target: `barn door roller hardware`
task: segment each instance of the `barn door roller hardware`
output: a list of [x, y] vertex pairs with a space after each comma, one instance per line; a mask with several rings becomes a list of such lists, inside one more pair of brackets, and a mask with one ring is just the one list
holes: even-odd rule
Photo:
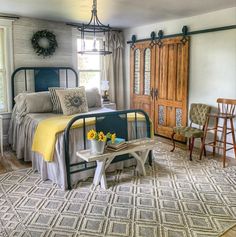
[[[156, 43], [160, 48], [161, 46], [161, 40], [165, 38], [170, 38], [180, 36], [184, 37], [180, 40], [183, 44], [187, 42], [188, 39], [187, 36], [198, 34], [200, 34], [214, 32], [227, 30], [236, 29], [236, 25], [231, 25], [227, 26], [219, 27], [215, 28], [211, 28], [202, 30], [193, 31], [189, 32], [187, 26], [183, 26], [182, 31], [182, 33], [172, 34], [168, 35], [164, 35], [163, 31], [161, 30], [159, 30], [158, 35], [157, 37], [155, 31], [151, 32], [150, 38], [146, 38], [137, 40], [136, 34], [132, 36], [132, 40], [128, 41], [127, 40], [127, 44], [131, 44], [132, 48], [136, 47], [135, 46], [135, 43], [146, 41], [151, 41], [150, 46], [153, 47]], [[135, 41], [133, 41], [133, 38], [135, 38]]]

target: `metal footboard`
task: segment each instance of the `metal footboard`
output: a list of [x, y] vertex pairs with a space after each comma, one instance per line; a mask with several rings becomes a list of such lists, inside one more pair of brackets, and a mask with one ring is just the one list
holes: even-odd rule
[[[87, 166], [87, 162], [83, 161], [76, 163], [70, 163], [70, 156], [69, 145], [70, 139], [69, 137], [71, 128], [76, 121], [81, 120], [83, 124], [82, 129], [83, 127], [83, 148], [87, 150], [86, 141], [87, 138], [86, 133], [86, 119], [91, 118], [95, 118], [95, 127], [97, 131], [102, 131], [105, 133], [109, 132], [116, 133], [117, 137], [122, 137], [128, 140], [128, 114], [134, 113], [134, 118], [135, 132], [136, 140], [138, 137], [138, 114], [144, 115], [145, 120], [141, 121], [146, 123], [146, 137], [151, 137], [151, 123], [149, 117], [146, 112], [142, 110], [138, 110], [126, 110], [110, 112], [81, 115], [76, 116], [71, 119], [66, 128], [64, 134], [65, 158], [67, 177], [68, 189], [70, 190], [72, 188], [71, 179], [71, 175], [85, 170], [91, 169], [96, 167], [96, 165], [92, 166]], [[123, 156], [121, 157], [116, 157], [113, 162], [118, 162], [124, 160], [130, 159], [130, 156]], [[74, 169], [77, 165], [78, 166], [84, 163], [84, 169]], [[151, 165], [152, 161], [151, 152], [149, 158], [149, 164]], [[71, 170], [72, 166], [74, 168]]]

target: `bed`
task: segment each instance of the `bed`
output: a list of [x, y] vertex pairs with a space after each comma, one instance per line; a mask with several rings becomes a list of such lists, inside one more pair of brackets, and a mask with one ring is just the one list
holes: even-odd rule
[[[61, 114], [47, 113], [26, 113], [19, 123], [17, 116], [16, 104], [13, 109], [9, 132], [9, 142], [16, 153], [17, 159], [22, 159], [32, 162], [32, 168], [40, 173], [43, 180], [50, 180], [59, 186], [63, 189], [71, 189], [73, 184], [79, 181], [87, 178], [93, 176], [96, 165], [94, 162], [88, 163], [83, 161], [76, 157], [75, 152], [82, 149], [88, 149], [90, 145], [86, 138], [87, 132], [91, 129], [114, 132], [120, 137], [124, 137], [127, 140], [144, 137], [151, 137], [151, 124], [146, 113], [140, 110], [113, 111], [109, 109], [101, 107], [90, 107], [88, 113], [79, 114], [72, 117], [66, 125], [65, 131], [56, 134], [56, 140], [53, 153], [53, 162], [46, 162], [39, 153], [32, 151], [32, 147], [34, 136], [39, 124], [48, 119], [53, 118], [60, 118]], [[12, 74], [12, 91], [13, 97], [17, 95], [21, 92], [38, 92], [47, 91], [49, 87], [64, 87], [69, 88], [78, 87], [78, 78], [77, 74], [72, 68], [66, 67], [55, 67], [50, 68], [36, 67], [27, 67], [23, 68], [19, 68]], [[135, 164], [135, 160], [128, 156], [122, 156], [115, 159], [109, 170], [121, 169]], [[81, 126], [76, 128], [72, 128], [77, 121], [81, 121]], [[95, 122], [90, 123], [86, 122], [91, 119]], [[152, 162], [150, 156], [149, 162]]]

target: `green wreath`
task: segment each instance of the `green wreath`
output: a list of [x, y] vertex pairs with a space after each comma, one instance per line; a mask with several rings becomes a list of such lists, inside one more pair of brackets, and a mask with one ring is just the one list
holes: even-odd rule
[[37, 55], [45, 57], [53, 55], [53, 54], [58, 46], [55, 34], [46, 30], [42, 30], [35, 33], [34, 34], [31, 40], [32, 45]]

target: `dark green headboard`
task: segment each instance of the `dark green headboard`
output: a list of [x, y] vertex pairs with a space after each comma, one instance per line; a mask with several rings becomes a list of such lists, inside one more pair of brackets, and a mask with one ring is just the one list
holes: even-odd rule
[[[78, 87], [78, 77], [77, 73], [73, 68], [69, 67], [21, 67], [16, 69], [13, 73], [11, 78], [12, 82], [12, 91], [13, 105], [14, 103], [14, 98], [19, 92], [32, 91], [38, 92], [43, 91], [47, 91], [49, 87], [64, 87], [68, 88], [71, 84], [74, 87]], [[20, 87], [19, 91], [17, 90], [17, 86]]]

